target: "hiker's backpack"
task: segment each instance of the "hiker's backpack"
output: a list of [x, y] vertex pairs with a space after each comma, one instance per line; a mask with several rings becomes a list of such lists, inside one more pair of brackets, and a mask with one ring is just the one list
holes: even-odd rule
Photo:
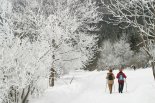
[[123, 74], [120, 74], [118, 79], [120, 80], [124, 80]]
[[113, 80], [113, 74], [109, 74], [108, 76], [108, 80]]

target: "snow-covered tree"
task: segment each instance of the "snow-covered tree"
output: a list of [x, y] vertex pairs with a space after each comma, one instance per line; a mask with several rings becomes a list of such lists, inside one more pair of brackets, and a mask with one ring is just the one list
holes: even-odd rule
[[14, 34], [15, 29], [14, 28], [14, 23], [12, 11], [12, 6], [10, 2], [6, 0], [7, 1], [0, 0], [1, 6], [1, 13], [0, 18], [1, 16], [0, 35], [0, 64], [1, 80], [0, 78], [1, 86], [0, 84], [1, 90], [0, 88], [1, 94], [0, 92], [1, 102], [4, 103], [9, 103], [7, 102], [14, 103], [25, 103], [30, 95], [41, 91], [43, 89], [39, 87], [38, 83], [41, 79], [41, 78], [46, 76], [48, 72], [46, 71], [49, 65], [45, 65], [43, 59], [44, 59], [47, 48], [46, 49], [45, 41], [39, 42], [41, 41], [31, 42], [30, 42], [28, 38], [22, 39], [15, 35]]
[[[59, 59], [61, 54], [66, 55], [68, 55], [65, 57], [69, 57], [71, 58], [64, 61], [66, 61], [65, 65], [66, 64], [68, 60], [79, 60], [80, 56], [72, 58], [71, 57], [71, 56], [67, 56], [72, 52], [78, 53], [82, 53], [82, 49], [78, 50], [76, 49], [80, 47], [81, 39], [85, 37], [92, 38], [94, 39], [91, 39], [83, 40], [83, 43], [88, 43], [87, 40], [90, 40], [89, 44], [90, 43], [95, 42], [95, 46], [96, 44], [97, 46], [97, 36], [92, 36], [86, 31], [91, 31], [96, 29], [96, 26], [91, 26], [90, 28], [90, 24], [96, 23], [102, 20], [101, 19], [101, 18], [98, 11], [97, 12], [98, 7], [96, 6], [95, 2], [91, 2], [91, 0], [86, 0], [82, 1], [78, 0], [66, 0], [62, 1], [56, 0], [49, 0], [45, 2], [45, 0], [42, 1], [36, 0], [36, 5], [31, 6], [33, 3], [29, 1], [31, 0], [26, 0], [26, 4], [25, 1], [20, 1], [20, 4], [26, 5], [22, 8], [23, 7], [16, 8], [15, 6], [14, 9], [19, 12], [15, 12], [15, 34], [19, 36], [21, 38], [29, 37], [31, 41], [35, 39], [35, 41], [39, 35], [40, 37], [40, 35], [46, 39], [49, 43], [48, 45], [52, 48], [56, 48], [50, 51], [53, 55], [52, 58], [57, 58], [56, 55], [59, 55]], [[50, 9], [52, 12], [45, 16], [47, 19], [45, 20], [42, 15], [43, 15], [45, 11], [43, 10], [46, 10], [44, 6], [47, 3], [49, 7], [46, 8], [53, 8], [52, 10]], [[59, 54], [57, 49], [61, 49], [61, 53]], [[66, 70], [66, 68], [69, 70], [68, 66], [63, 68]], [[34, 11], [34, 8], [37, 8], [38, 11]], [[56, 59], [57, 63], [61, 60]], [[86, 45], [84, 46], [88, 46], [87, 48], [92, 45]], [[91, 59], [95, 55], [91, 55]], [[77, 67], [75, 68], [83, 68], [81, 67], [75, 66]], [[21, 13], [18, 11], [22, 9]], [[93, 50], [91, 51], [95, 52], [97, 51]], [[42, 28], [42, 31], [39, 30]], [[19, 0], [15, 0], [18, 1], [19, 3]], [[60, 48], [65, 47], [62, 49]], [[40, 8], [37, 7], [40, 6]], [[85, 59], [80, 59], [83, 60]]]
[[97, 40], [98, 42], [97, 36], [93, 35], [89, 35], [88, 31], [96, 30], [96, 26], [90, 26], [90, 24], [99, 22], [101, 19], [97, 10], [98, 7], [96, 7], [95, 3], [93, 3], [88, 0], [81, 1], [75, 0], [67, 1], [60, 1], [54, 0], [54, 8], [53, 8], [55, 12], [51, 13], [47, 19], [45, 29], [43, 29], [43, 35], [45, 35], [45, 38], [49, 43], [50, 48], [54, 48], [49, 52], [51, 52], [53, 56], [52, 55], [53, 60], [51, 69], [52, 67], [56, 71], [60, 69], [58, 68], [62, 68], [63, 72], [67, 72], [78, 68], [82, 68], [87, 65], [89, 64], [89, 62], [93, 61], [96, 52], [97, 46]]
[[[85, 28], [81, 26], [83, 26], [89, 23], [94, 23], [99, 21], [100, 20], [100, 16], [98, 19], [98, 15], [94, 4], [89, 3], [85, 2], [80, 2], [76, 0], [74, 0], [65, 5], [62, 5], [60, 2], [58, 5], [59, 8], [55, 14], [51, 14], [49, 17], [49, 20], [46, 22], [51, 21], [50, 24], [53, 27], [50, 30], [54, 29], [53, 34], [58, 35], [60, 35], [55, 37], [59, 38], [55, 40], [56, 42], [61, 41], [60, 38], [65, 40], [65, 43], [69, 44], [69, 45], [74, 47], [78, 43], [81, 38], [83, 36], [87, 34], [88, 36], [87, 30], [84, 29], [87, 27], [89, 29], [93, 29], [87, 25]], [[92, 16], [92, 17], [90, 16], [91, 14]], [[58, 42], [57, 44], [59, 44]], [[90, 19], [92, 20], [89, 20]], [[62, 35], [64, 36], [61, 36]], [[80, 36], [81, 34], [81, 37]]]
[[142, 43], [140, 43], [143, 47], [143, 48], [147, 54], [150, 58], [151, 61], [154, 78], [155, 78], [155, 69], [154, 56], [152, 53], [152, 46], [155, 45], [154, 43], [155, 43], [154, 39], [155, 35], [155, 1], [153, 0], [118, 0], [109, 0], [109, 2], [107, 3], [103, 0], [101, 0], [103, 5], [108, 9], [109, 13], [110, 14], [114, 16], [112, 20], [109, 20], [116, 24], [118, 24], [122, 23], [123, 25], [120, 27], [125, 28], [126, 28], [130, 26], [136, 27], [139, 32], [140, 37], [142, 41]]
[[[0, 66], [1, 64], [0, 71], [2, 75], [0, 79], [1, 85], [1, 92], [0, 94], [2, 103], [9, 103], [7, 102], [16, 103], [26, 103], [33, 95], [40, 94], [44, 88], [40, 83], [49, 82], [45, 80], [48, 79], [51, 74], [51, 67], [57, 72], [60, 70], [69, 70], [82, 68], [92, 61], [95, 54], [96, 53], [98, 37], [94, 35], [90, 35], [88, 31], [96, 29], [96, 26], [90, 26], [91, 23], [98, 23], [101, 19], [98, 14], [97, 9], [94, 3], [88, 0], [82, 1], [74, 0], [66, 0], [66, 2], [62, 1], [57, 1], [53, 0], [56, 6], [55, 11], [48, 16], [45, 16], [41, 9], [39, 0], [34, 1], [26, 0], [24, 1], [14, 0], [18, 5], [18, 1], [22, 6], [17, 8], [12, 5], [15, 2], [0, 0], [1, 5], [0, 24]], [[36, 5], [32, 4], [36, 1]], [[37, 7], [37, 9], [34, 8]]]

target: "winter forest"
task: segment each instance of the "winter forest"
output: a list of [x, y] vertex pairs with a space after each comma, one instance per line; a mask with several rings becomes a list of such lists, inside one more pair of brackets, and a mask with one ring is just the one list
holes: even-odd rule
[[[155, 103], [154, 97], [155, 89], [155, 11], [155, 0], [0, 0], [0, 103], [104, 103]], [[119, 72], [120, 68], [123, 68], [123, 72], [126, 73], [127, 77], [124, 81], [124, 92], [121, 94], [118, 93], [118, 86], [116, 74]], [[109, 69], [112, 69], [115, 76], [113, 85], [113, 93], [109, 95], [109, 90], [106, 78], [107, 73]], [[129, 99], [133, 97], [133, 101]]]

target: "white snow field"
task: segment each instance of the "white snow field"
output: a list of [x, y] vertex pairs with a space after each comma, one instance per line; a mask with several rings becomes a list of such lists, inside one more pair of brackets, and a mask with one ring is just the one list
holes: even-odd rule
[[[114, 92], [111, 94], [109, 94], [108, 87], [106, 89], [106, 79], [105, 79], [107, 71], [102, 71], [100, 72], [96, 71], [90, 72], [86, 72], [82, 71], [69, 74], [58, 80], [57, 79], [56, 85], [55, 87], [47, 89], [43, 95], [43, 96], [34, 99], [29, 102], [32, 103], [155, 103], [155, 82], [152, 75], [152, 71], [150, 67], [145, 69], [140, 69], [135, 71], [131, 70], [124, 70], [124, 74], [125, 72], [127, 76], [127, 85], [125, 84], [123, 93], [121, 94], [118, 93], [118, 84], [116, 79], [115, 78]], [[74, 79], [71, 84], [69, 83], [71, 79], [74, 75]], [[118, 71], [119, 70], [114, 70], [114, 74], [116, 75]]]

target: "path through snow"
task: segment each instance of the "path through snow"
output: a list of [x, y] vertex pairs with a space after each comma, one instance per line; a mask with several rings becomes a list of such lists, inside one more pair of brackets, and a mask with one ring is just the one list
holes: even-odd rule
[[[155, 103], [155, 84], [153, 79], [152, 72], [150, 68], [146, 69], [142, 69], [134, 71], [130, 70], [125, 70], [124, 72], [126, 73], [127, 77], [127, 93], [126, 90], [126, 85], [125, 85], [123, 94], [119, 94], [117, 90], [118, 87], [117, 80], [115, 80], [115, 86], [113, 94], [109, 94], [108, 88], [107, 88], [105, 93], [106, 84], [106, 80], [105, 79], [107, 71], [97, 72], [98, 71], [90, 72], [77, 72], [73, 74], [67, 75], [69, 76], [64, 76], [63, 79], [57, 81], [57, 85], [53, 88], [49, 88], [41, 98], [35, 99], [32, 100], [31, 103]], [[75, 77], [72, 84], [70, 86], [69, 82], [74, 74]], [[114, 72], [115, 76], [119, 70], [115, 70]], [[69, 84], [67, 84], [63, 82], [67, 82]]]

